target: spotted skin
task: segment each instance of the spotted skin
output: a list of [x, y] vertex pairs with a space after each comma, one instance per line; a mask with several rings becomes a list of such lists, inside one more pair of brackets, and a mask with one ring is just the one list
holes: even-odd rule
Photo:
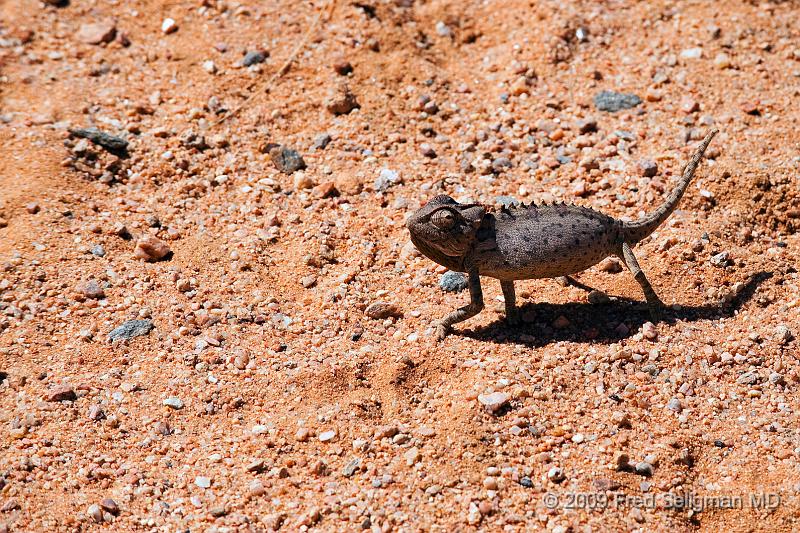
[[650, 234], [669, 217], [687, 188], [706, 149], [718, 130], [713, 129], [705, 137], [684, 169], [683, 175], [662, 206], [643, 218], [633, 222], [623, 222], [589, 208], [564, 204], [503, 207], [497, 212], [478, 204], [460, 204], [447, 195], [436, 196], [411, 216], [407, 223], [412, 241], [422, 254], [448, 269], [469, 274], [470, 303], [448, 314], [437, 325], [437, 336], [443, 339], [454, 325], [478, 314], [484, 307], [480, 276], [488, 276], [500, 280], [506, 306], [506, 318], [514, 324], [519, 321], [514, 288], [514, 280], [560, 277], [567, 277], [568, 283], [577, 284], [569, 275], [585, 270], [610, 256], [617, 256], [625, 263], [642, 289], [654, 320], [658, 320], [662, 304], [637, 262], [631, 248]]

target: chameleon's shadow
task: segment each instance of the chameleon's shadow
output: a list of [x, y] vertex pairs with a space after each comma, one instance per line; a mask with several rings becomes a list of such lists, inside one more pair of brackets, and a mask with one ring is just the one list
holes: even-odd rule
[[[619, 297], [607, 303], [598, 304], [582, 303], [553, 304], [547, 303], [530, 303], [520, 307], [521, 314], [533, 314], [533, 321], [516, 326], [511, 326], [501, 318], [484, 327], [454, 333], [479, 340], [500, 343], [512, 343], [535, 347], [540, 347], [555, 342], [562, 341], [610, 344], [636, 334], [643, 324], [651, 319], [645, 303]], [[752, 275], [732, 301], [718, 304], [682, 307], [678, 310], [667, 307], [662, 310], [660, 323], [674, 323], [679, 320], [691, 322], [729, 317], [753, 297], [760, 283], [773, 276], [772, 272], [761, 271]]]

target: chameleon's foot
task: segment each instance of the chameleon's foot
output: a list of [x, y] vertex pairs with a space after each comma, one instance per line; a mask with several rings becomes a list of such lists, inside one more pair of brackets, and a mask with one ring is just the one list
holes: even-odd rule
[[441, 322], [436, 322], [436, 341], [442, 341], [449, 334], [451, 330], [449, 326], [446, 325]]

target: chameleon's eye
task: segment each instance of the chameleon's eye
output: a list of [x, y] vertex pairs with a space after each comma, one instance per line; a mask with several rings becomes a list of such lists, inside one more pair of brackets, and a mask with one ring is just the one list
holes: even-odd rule
[[455, 217], [453, 212], [447, 209], [442, 209], [434, 213], [431, 218], [431, 222], [438, 228], [444, 230], [450, 229], [454, 226], [455, 222]]

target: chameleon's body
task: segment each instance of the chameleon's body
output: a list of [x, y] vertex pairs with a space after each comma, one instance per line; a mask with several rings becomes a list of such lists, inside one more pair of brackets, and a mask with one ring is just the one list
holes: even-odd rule
[[661, 303], [640, 268], [631, 250], [634, 245], [653, 232], [674, 210], [692, 178], [702, 156], [717, 130], [712, 130], [704, 139], [685, 168], [682, 177], [663, 205], [648, 216], [633, 222], [623, 222], [588, 208], [564, 204], [503, 207], [499, 212], [492, 212], [480, 204], [460, 204], [446, 195], [437, 196], [412, 215], [407, 222], [412, 242], [427, 257], [451, 270], [468, 273], [471, 303], [447, 315], [438, 325], [438, 336], [444, 337], [452, 325], [470, 318], [483, 309], [480, 275], [500, 279], [505, 301], [507, 318], [514, 323], [518, 320], [515, 304], [514, 280], [568, 276], [586, 269], [613, 255], [623, 260], [641, 286], [652, 313], [656, 315]]

